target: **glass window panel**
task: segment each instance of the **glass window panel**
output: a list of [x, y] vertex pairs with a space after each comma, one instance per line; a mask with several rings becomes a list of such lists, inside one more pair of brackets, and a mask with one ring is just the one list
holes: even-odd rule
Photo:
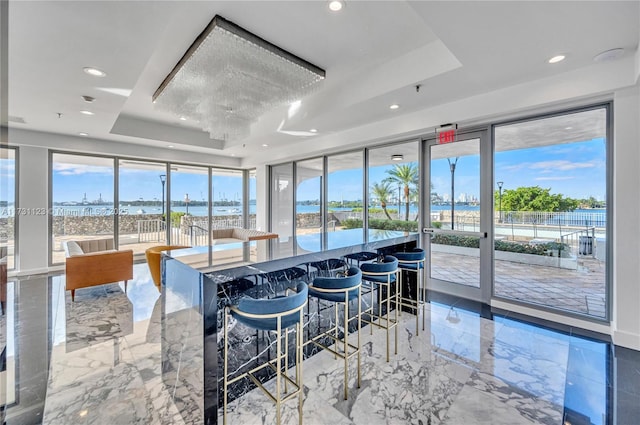
[[[400, 144], [369, 150], [368, 178], [369, 184], [369, 229], [381, 229], [405, 231], [417, 234], [418, 228], [419, 182], [418, 141]], [[393, 221], [393, 226], [389, 225], [388, 221]]]
[[293, 225], [292, 221], [294, 214], [293, 196], [294, 192], [293, 177], [293, 163], [288, 163], [271, 167], [271, 231], [277, 234], [278, 238], [274, 244], [274, 257], [293, 256]]
[[114, 216], [115, 210], [113, 201], [114, 187], [114, 160], [109, 158], [53, 153], [52, 158], [52, 226], [51, 233], [52, 241], [51, 264], [65, 263], [64, 242], [71, 240], [114, 237]]
[[249, 173], [249, 222], [246, 227], [250, 229], [256, 229], [257, 225], [257, 191], [256, 174], [256, 170], [250, 170]]
[[230, 228], [234, 227], [243, 228], [244, 225], [242, 217], [243, 209], [242, 199], [243, 187], [243, 172], [239, 170], [235, 170], [213, 169], [212, 176], [213, 221], [213, 228]]
[[296, 162], [296, 238], [298, 242], [298, 255], [307, 251], [317, 252], [321, 250], [321, 239], [322, 230], [321, 213], [323, 158], [312, 159], [311, 160]]
[[172, 164], [170, 168], [171, 206], [171, 244], [189, 246], [209, 246], [209, 239], [209, 183], [208, 168]]
[[118, 223], [119, 229], [119, 249], [132, 249], [136, 255], [143, 254], [145, 250], [151, 246], [166, 244], [166, 221], [163, 213], [166, 209], [166, 165], [162, 163], [123, 159], [119, 161], [119, 218]]
[[[430, 215], [431, 227], [463, 231], [476, 232], [480, 230], [480, 139], [475, 138], [447, 144], [430, 145], [431, 154], [430, 171]], [[458, 235], [436, 234], [431, 239], [430, 276], [435, 279], [478, 288], [480, 287], [480, 242], [478, 237]]]
[[0, 148], [0, 179], [2, 183], [0, 186], [0, 247], [2, 247], [2, 252], [0, 256], [0, 261], [4, 261], [8, 270], [15, 269], [15, 255], [16, 251], [15, 246], [16, 236], [15, 232], [17, 221], [17, 215], [15, 214], [16, 202], [15, 196], [17, 187], [16, 172], [16, 160], [15, 149], [5, 148]]
[[[328, 156], [327, 209], [326, 222], [328, 249], [364, 243], [363, 225], [363, 151], [338, 155]], [[346, 230], [351, 230], [346, 234], [340, 235], [339, 233]]]
[[589, 315], [600, 318], [606, 318], [606, 291], [607, 176], [607, 112], [605, 108], [590, 110], [495, 127], [495, 218], [495, 295]]

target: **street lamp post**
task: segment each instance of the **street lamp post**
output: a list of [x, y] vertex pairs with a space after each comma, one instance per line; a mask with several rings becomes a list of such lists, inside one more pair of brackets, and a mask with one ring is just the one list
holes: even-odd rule
[[185, 193], [184, 201], [186, 205], [186, 215], [189, 215], [189, 211], [188, 211], [190, 199], [189, 198], [188, 193]]
[[449, 158], [447, 159], [449, 163], [451, 175], [451, 201], [450, 199], [451, 205], [451, 229], [454, 230], [454, 212], [455, 206], [454, 208], [455, 201], [454, 197], [455, 193], [454, 188], [454, 178], [455, 170], [458, 159], [458, 157], [456, 157], [453, 163]]
[[401, 218], [401, 185], [398, 185], [398, 220], [402, 219]]
[[165, 192], [166, 174], [161, 174], [159, 176], [162, 186], [162, 213], [161, 211], [163, 221], [166, 219], [165, 214]]
[[499, 222], [501, 223], [503, 222], [502, 211], [502, 191], [503, 183], [502, 181], [498, 181], [497, 184], [499, 191]]

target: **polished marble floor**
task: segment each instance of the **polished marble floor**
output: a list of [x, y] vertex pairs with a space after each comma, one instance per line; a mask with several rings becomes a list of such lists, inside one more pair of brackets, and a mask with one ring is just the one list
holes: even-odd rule
[[[576, 335], [575, 328], [557, 332], [519, 320], [508, 313], [492, 314], [489, 309], [459, 300], [434, 298], [427, 306], [425, 330], [416, 335], [414, 316], [402, 314], [397, 353], [388, 364], [384, 356], [385, 336], [383, 329], [363, 330], [362, 388], [355, 388], [355, 368], [350, 368], [349, 401], [342, 400], [342, 363], [324, 352], [304, 362], [304, 421], [308, 424], [606, 424], [635, 425], [640, 423], [640, 353]], [[13, 369], [12, 401], [7, 412], [7, 424], [187, 424], [172, 402], [173, 396], [163, 385], [160, 370], [160, 299], [145, 264], [136, 264], [126, 295], [120, 283], [77, 291], [75, 304], [64, 290], [64, 276], [35, 276], [11, 282], [8, 293], [8, 369]], [[258, 390], [230, 403], [230, 424], [274, 424], [274, 405]], [[294, 400], [283, 407], [284, 423], [298, 423]]]

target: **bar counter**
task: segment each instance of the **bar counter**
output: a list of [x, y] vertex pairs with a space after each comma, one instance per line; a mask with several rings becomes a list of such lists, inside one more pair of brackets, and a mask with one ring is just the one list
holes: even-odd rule
[[[295, 251], [275, 240], [260, 241], [176, 250], [163, 253], [162, 266], [162, 367], [163, 380], [173, 397], [173, 401], [187, 423], [200, 424], [216, 424], [222, 392], [222, 329], [224, 306], [237, 303], [241, 297], [266, 298], [275, 296], [302, 279], [308, 282], [317, 273], [332, 273], [319, 265], [329, 259], [340, 259], [362, 252], [370, 252], [379, 255], [408, 250], [416, 246], [419, 235], [402, 232], [369, 230], [367, 243], [348, 244], [349, 234], [345, 233], [337, 238], [328, 238], [330, 250], [313, 252], [314, 241], [302, 248], [298, 242]], [[229, 370], [238, 371], [253, 367], [256, 360], [270, 357], [270, 346], [276, 342], [268, 333], [252, 330], [234, 322], [229, 325]], [[319, 328], [325, 328], [333, 322], [333, 314], [323, 314], [324, 308], [319, 304], [311, 303], [305, 310], [305, 340], [316, 335]], [[230, 391], [230, 400], [241, 396], [255, 387], [250, 381], [237, 383]], [[311, 343], [305, 350], [305, 359], [314, 354], [319, 349]], [[336, 234], [353, 231], [330, 232]], [[271, 377], [264, 375], [264, 381]]]

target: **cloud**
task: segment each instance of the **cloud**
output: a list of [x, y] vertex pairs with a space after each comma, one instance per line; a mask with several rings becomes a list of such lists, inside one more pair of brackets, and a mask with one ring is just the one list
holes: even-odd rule
[[598, 163], [595, 161], [579, 162], [573, 162], [565, 160], [554, 160], [550, 161], [544, 161], [529, 163], [528, 168], [536, 170], [542, 170], [547, 171], [551, 170], [560, 171], [568, 171], [577, 169], [594, 168], [598, 166]]
[[540, 181], [557, 181], [570, 180], [575, 179], [575, 176], [554, 176], [550, 177], [538, 177], [533, 180]]
[[519, 171], [525, 168], [530, 164], [527, 163], [519, 163], [521, 164], [516, 164], [512, 165], [502, 166], [501, 169], [508, 172]]
[[54, 163], [53, 166], [53, 171], [61, 175], [71, 175], [94, 174], [102, 174], [113, 175], [113, 169], [109, 167], [80, 164]]

